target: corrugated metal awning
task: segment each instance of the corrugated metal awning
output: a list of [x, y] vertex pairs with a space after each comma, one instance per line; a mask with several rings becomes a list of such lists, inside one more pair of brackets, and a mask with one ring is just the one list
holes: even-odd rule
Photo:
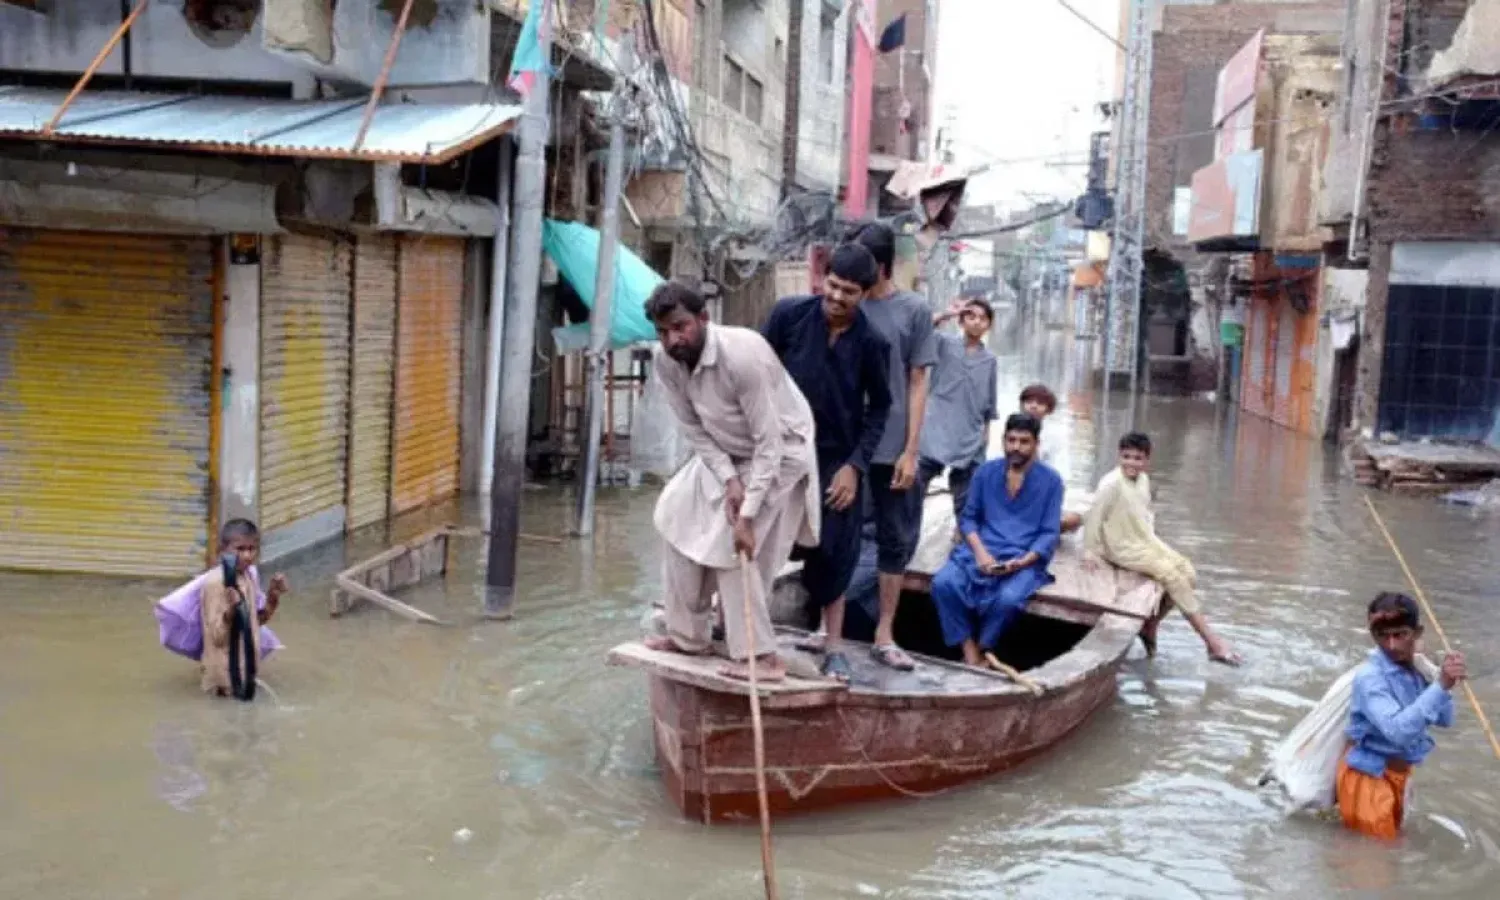
[[67, 91], [32, 87], [0, 87], [0, 136], [72, 143], [133, 145], [221, 153], [384, 162], [443, 163], [507, 131], [522, 113], [519, 106], [498, 104], [388, 104], [377, 107], [362, 147], [352, 150], [364, 111], [365, 99], [305, 100], [133, 92], [84, 92], [75, 99], [52, 134], [42, 132], [65, 98]]

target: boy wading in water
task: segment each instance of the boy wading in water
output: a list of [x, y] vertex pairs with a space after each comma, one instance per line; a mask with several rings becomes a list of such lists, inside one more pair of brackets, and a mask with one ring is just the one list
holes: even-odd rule
[[[235, 606], [243, 597], [256, 607], [260, 592], [254, 569], [259, 554], [260, 538], [257, 527], [248, 520], [236, 519], [226, 523], [220, 531], [220, 555], [234, 555], [237, 578], [235, 585], [226, 585], [222, 566], [217, 566], [204, 577], [201, 608], [203, 639], [201, 662], [203, 691], [220, 696], [228, 696], [232, 690], [228, 671], [230, 625]], [[264, 656], [262, 627], [274, 616], [281, 598], [289, 590], [285, 574], [274, 575], [266, 591], [264, 607], [257, 609], [255, 626], [252, 630], [257, 658]]]
[[1451, 727], [1455, 713], [1450, 691], [1468, 675], [1462, 653], [1450, 653], [1444, 658], [1437, 681], [1429, 684], [1415, 668], [1417, 645], [1422, 633], [1417, 604], [1409, 595], [1382, 592], [1368, 605], [1368, 626], [1376, 646], [1353, 680], [1348, 738], [1349, 747], [1339, 764], [1335, 790], [1341, 817], [1348, 828], [1377, 838], [1397, 838], [1405, 816], [1411, 769], [1423, 761], [1436, 745], [1428, 733], [1430, 726]]
[[1146, 623], [1139, 634], [1149, 656], [1155, 655], [1157, 630], [1161, 620], [1175, 604], [1205, 643], [1210, 660], [1237, 667], [1243, 661], [1227, 643], [1213, 631], [1202, 611], [1196, 593], [1196, 572], [1188, 559], [1162, 541], [1155, 533], [1148, 468], [1151, 454], [1151, 439], [1143, 433], [1131, 432], [1119, 440], [1119, 466], [1101, 479], [1084, 522], [1084, 546], [1090, 557], [1145, 576], [1161, 583], [1167, 594], [1157, 615]]

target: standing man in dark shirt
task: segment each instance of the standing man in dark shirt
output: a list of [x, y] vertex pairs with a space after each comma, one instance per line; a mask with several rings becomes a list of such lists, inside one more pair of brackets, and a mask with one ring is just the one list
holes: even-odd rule
[[822, 610], [825, 649], [823, 673], [848, 681], [851, 666], [841, 647], [846, 590], [859, 557], [862, 516], [859, 489], [882, 437], [892, 402], [888, 379], [888, 344], [869, 323], [859, 305], [878, 276], [876, 262], [867, 249], [848, 243], [834, 250], [821, 295], [784, 298], [771, 311], [762, 332], [813, 409], [819, 474], [825, 504], [819, 546], [806, 555], [802, 579], [812, 602]]
[[895, 253], [895, 234], [889, 226], [877, 222], [862, 226], [855, 239], [874, 256], [880, 275], [861, 307], [872, 326], [890, 345], [887, 380], [893, 399], [886, 427], [869, 469], [868, 480], [875, 516], [878, 549], [879, 617], [871, 654], [882, 665], [905, 671], [913, 670], [914, 662], [895, 642], [894, 629], [905, 572], [918, 543], [924, 496], [918, 477], [920, 438], [927, 402], [929, 369], [937, 362], [931, 310], [923, 296], [898, 289], [892, 281]]

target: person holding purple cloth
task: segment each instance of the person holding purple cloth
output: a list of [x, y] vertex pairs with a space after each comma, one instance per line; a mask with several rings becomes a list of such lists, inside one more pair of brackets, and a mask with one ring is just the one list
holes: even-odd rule
[[289, 590], [286, 576], [279, 573], [273, 576], [266, 590], [262, 592], [256, 564], [260, 548], [260, 535], [255, 524], [242, 518], [226, 522], [220, 532], [219, 550], [221, 556], [233, 556], [237, 583], [227, 586], [223, 567], [217, 566], [177, 589], [156, 604], [155, 615], [158, 621], [160, 642], [168, 650], [200, 663], [202, 689], [209, 694], [226, 697], [230, 694], [229, 657], [230, 620], [239, 597], [255, 598], [257, 627], [252, 630], [257, 657], [263, 659], [284, 645], [266, 625], [278, 609], [280, 600]]

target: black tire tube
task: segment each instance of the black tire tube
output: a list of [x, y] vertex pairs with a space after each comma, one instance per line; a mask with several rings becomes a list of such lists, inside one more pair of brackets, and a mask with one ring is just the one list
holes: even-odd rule
[[242, 701], [248, 702], [254, 699], [256, 687], [257, 664], [255, 638], [248, 611], [248, 603], [241, 599], [233, 608], [229, 632], [228, 672], [233, 696]]

